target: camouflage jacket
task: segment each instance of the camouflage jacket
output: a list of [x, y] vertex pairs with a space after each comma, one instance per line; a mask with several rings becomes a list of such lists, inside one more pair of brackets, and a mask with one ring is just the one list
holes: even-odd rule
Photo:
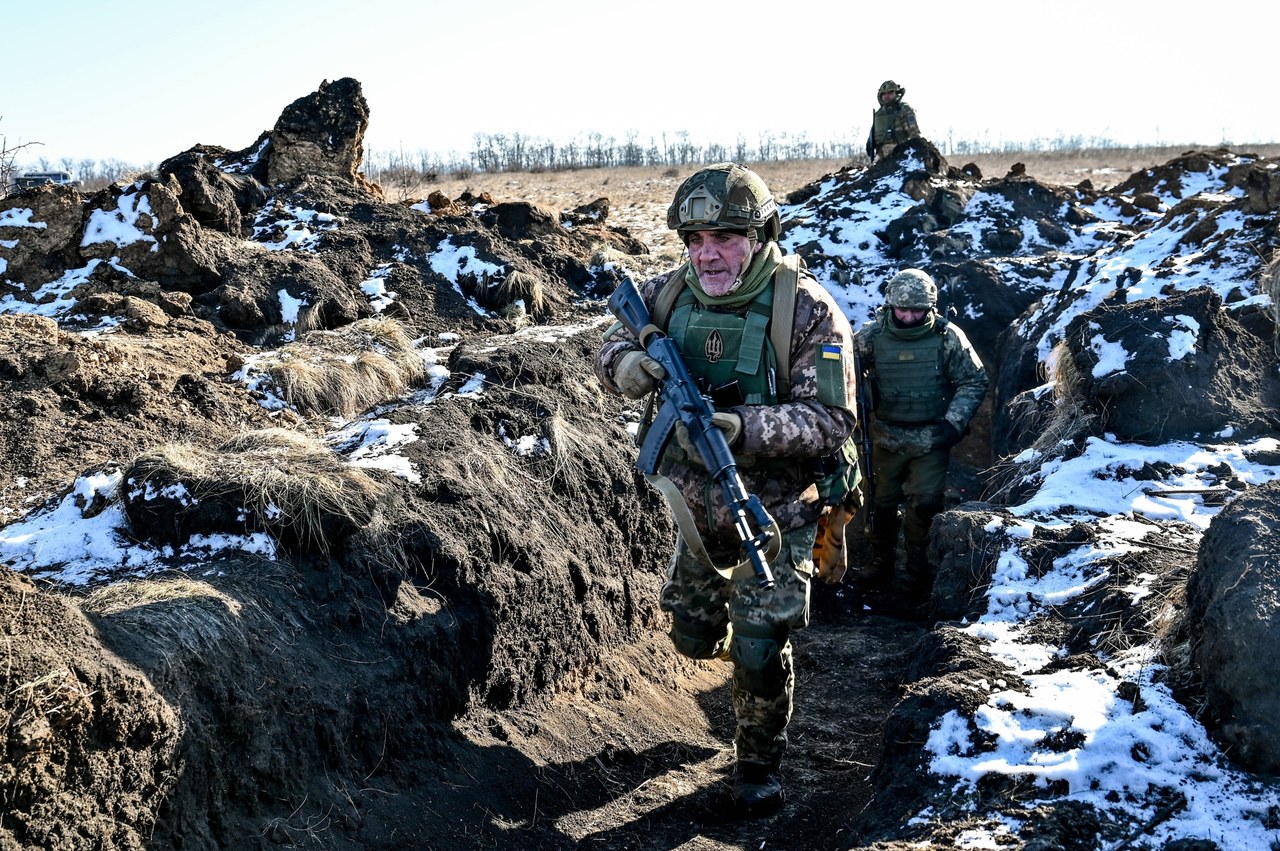
[[921, 135], [913, 108], [901, 102], [877, 109], [873, 116], [873, 125], [867, 147], [879, 154], [887, 144], [898, 145]]
[[[849, 323], [828, 292], [806, 272], [800, 276], [792, 335], [790, 398], [775, 405], [742, 405], [731, 409], [743, 417], [743, 436], [733, 449], [746, 491], [757, 495], [784, 532], [816, 520], [823, 509], [815, 485], [818, 462], [835, 454], [854, 430], [856, 389], [852, 356], [853, 334]], [[673, 462], [668, 455], [658, 471], [674, 482], [683, 494], [708, 548], [735, 552], [740, 542], [721, 494], [703, 467]], [[817, 402], [817, 355], [822, 345], [838, 345], [843, 353], [848, 407], [833, 407]], [[596, 377], [610, 392], [619, 393], [613, 378], [615, 364], [624, 353], [642, 348], [624, 327], [608, 337], [596, 356]], [[646, 281], [640, 288], [643, 299], [650, 310], [670, 273]], [[768, 462], [775, 459], [793, 459], [795, 463], [779, 466]], [[768, 466], [759, 470], [750, 466], [758, 458]]]
[[[983, 400], [988, 386], [988, 377], [983, 363], [962, 330], [953, 323], [939, 320], [935, 314], [933, 318], [941, 338], [939, 359], [944, 385], [942, 390], [945, 412], [939, 422], [916, 425], [895, 424], [876, 419], [872, 422], [871, 431], [876, 449], [919, 456], [932, 449], [935, 426], [943, 420], [949, 423], [962, 435]], [[873, 397], [878, 401], [884, 394], [880, 385], [881, 377], [875, 367], [875, 341], [878, 334], [893, 335], [896, 329], [888, 309], [882, 307], [875, 318], [861, 327], [855, 337], [855, 346], [872, 387]]]

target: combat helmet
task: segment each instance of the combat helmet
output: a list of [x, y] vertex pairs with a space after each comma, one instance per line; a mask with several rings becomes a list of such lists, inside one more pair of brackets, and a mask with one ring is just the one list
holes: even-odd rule
[[901, 100], [905, 93], [905, 88], [901, 86], [892, 80], [886, 80], [880, 86], [877, 92], [877, 103], [883, 103], [882, 97], [886, 93], [896, 93], [895, 102]]
[[743, 165], [735, 163], [718, 163], [704, 168], [688, 178], [678, 188], [667, 215], [667, 226], [686, 238], [690, 232], [706, 230], [728, 230], [743, 231], [763, 243], [776, 240], [781, 232], [778, 206], [761, 177]]
[[906, 269], [895, 275], [886, 285], [886, 302], [892, 307], [922, 310], [932, 309], [936, 306], [938, 293], [936, 284], [927, 273], [916, 269]]

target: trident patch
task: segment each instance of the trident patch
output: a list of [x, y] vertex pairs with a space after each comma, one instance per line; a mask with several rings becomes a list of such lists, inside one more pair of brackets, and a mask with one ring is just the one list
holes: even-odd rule
[[705, 355], [708, 361], [713, 364], [718, 362], [722, 357], [724, 353], [724, 343], [722, 338], [718, 329], [713, 329], [706, 339], [704, 350]]

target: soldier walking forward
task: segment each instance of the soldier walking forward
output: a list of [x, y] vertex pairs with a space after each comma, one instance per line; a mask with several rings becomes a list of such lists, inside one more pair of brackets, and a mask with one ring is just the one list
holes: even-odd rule
[[[781, 550], [770, 562], [774, 586], [762, 589], [752, 577], [728, 578], [715, 566], [737, 562], [741, 542], [719, 489], [711, 485], [708, 472], [686, 432], [676, 431], [657, 472], [674, 486], [664, 491], [676, 513], [686, 516], [661, 594], [661, 608], [671, 616], [670, 636], [676, 650], [691, 659], [725, 659], [733, 663], [732, 696], [736, 719], [733, 800], [745, 816], [772, 812], [783, 803], [781, 767], [793, 702], [792, 631], [807, 626], [816, 524], [833, 496], [822, 486], [836, 459], [847, 459], [855, 422], [852, 329], [832, 298], [795, 257], [784, 257], [777, 243], [780, 225], [776, 204], [763, 179], [742, 164], [722, 163], [704, 168], [682, 182], [668, 211], [668, 226], [679, 233], [689, 257], [678, 269], [641, 284], [640, 293], [656, 324], [677, 345], [689, 370], [715, 405], [714, 423], [724, 432], [748, 491], [758, 496], [781, 532]], [[640, 400], [658, 389], [665, 371], [620, 323], [607, 331], [596, 361], [596, 374], [606, 389]], [[772, 342], [780, 324], [792, 329], [781, 353]]]
[[[909, 600], [921, 603], [931, 590], [935, 570], [926, 557], [931, 520], [943, 509], [943, 495], [951, 448], [960, 441], [985, 394], [988, 383], [985, 367], [960, 327], [937, 314], [937, 286], [924, 271], [909, 269], [900, 272], [886, 284], [886, 302], [874, 319], [858, 330], [855, 343], [873, 393], [874, 415], [870, 424], [873, 443], [874, 516], [869, 524], [873, 558], [856, 579], [863, 591], [885, 590], [893, 578], [899, 530], [903, 531], [905, 554], [905, 591]], [[899, 506], [905, 502], [905, 510], [900, 517]]]

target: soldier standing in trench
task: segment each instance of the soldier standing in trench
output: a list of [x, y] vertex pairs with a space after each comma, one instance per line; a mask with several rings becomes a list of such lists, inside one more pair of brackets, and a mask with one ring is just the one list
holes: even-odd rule
[[866, 145], [866, 154], [871, 161], [891, 155], [896, 148], [910, 139], [921, 136], [914, 110], [902, 100], [906, 89], [892, 80], [886, 80], [879, 88], [877, 95], [878, 108], [874, 111], [872, 125]]
[[[846, 494], [856, 462], [851, 435], [855, 424], [851, 326], [830, 295], [794, 257], [783, 257], [777, 243], [780, 227], [777, 205], [762, 178], [742, 165], [725, 162], [702, 169], [681, 184], [668, 211], [668, 226], [677, 231], [689, 252], [686, 264], [639, 287], [654, 324], [676, 344], [688, 369], [715, 405], [714, 424], [724, 431], [747, 491], [758, 496], [781, 532], [781, 551], [769, 561], [775, 586], [762, 590], [753, 577], [731, 578], [716, 566], [736, 562], [741, 542], [721, 494], [687, 435], [678, 429], [659, 467], [662, 489], [682, 527], [659, 602], [671, 616], [670, 636], [676, 650], [691, 659], [722, 659], [733, 663], [732, 698], [736, 719], [733, 800], [741, 815], [772, 813], [783, 803], [781, 767], [793, 703], [794, 678], [790, 632], [807, 626], [816, 529], [820, 515]], [[658, 389], [666, 371], [620, 323], [609, 329], [596, 361], [596, 374], [604, 387], [632, 399], [643, 399]]]
[[[886, 285], [886, 304], [856, 335], [855, 344], [866, 374], [858, 378], [870, 381], [874, 408], [872, 423], [874, 500], [868, 535], [873, 558], [856, 576], [855, 583], [864, 593], [888, 590], [894, 575], [898, 535], [902, 529], [906, 556], [904, 590], [907, 600], [916, 604], [926, 599], [933, 585], [934, 568], [927, 558], [928, 535], [933, 518], [941, 511], [951, 448], [959, 442], [982, 401], [988, 385], [986, 369], [962, 330], [937, 313], [937, 286], [931, 277], [919, 269], [899, 271]], [[898, 507], [905, 501], [902, 517]]]

